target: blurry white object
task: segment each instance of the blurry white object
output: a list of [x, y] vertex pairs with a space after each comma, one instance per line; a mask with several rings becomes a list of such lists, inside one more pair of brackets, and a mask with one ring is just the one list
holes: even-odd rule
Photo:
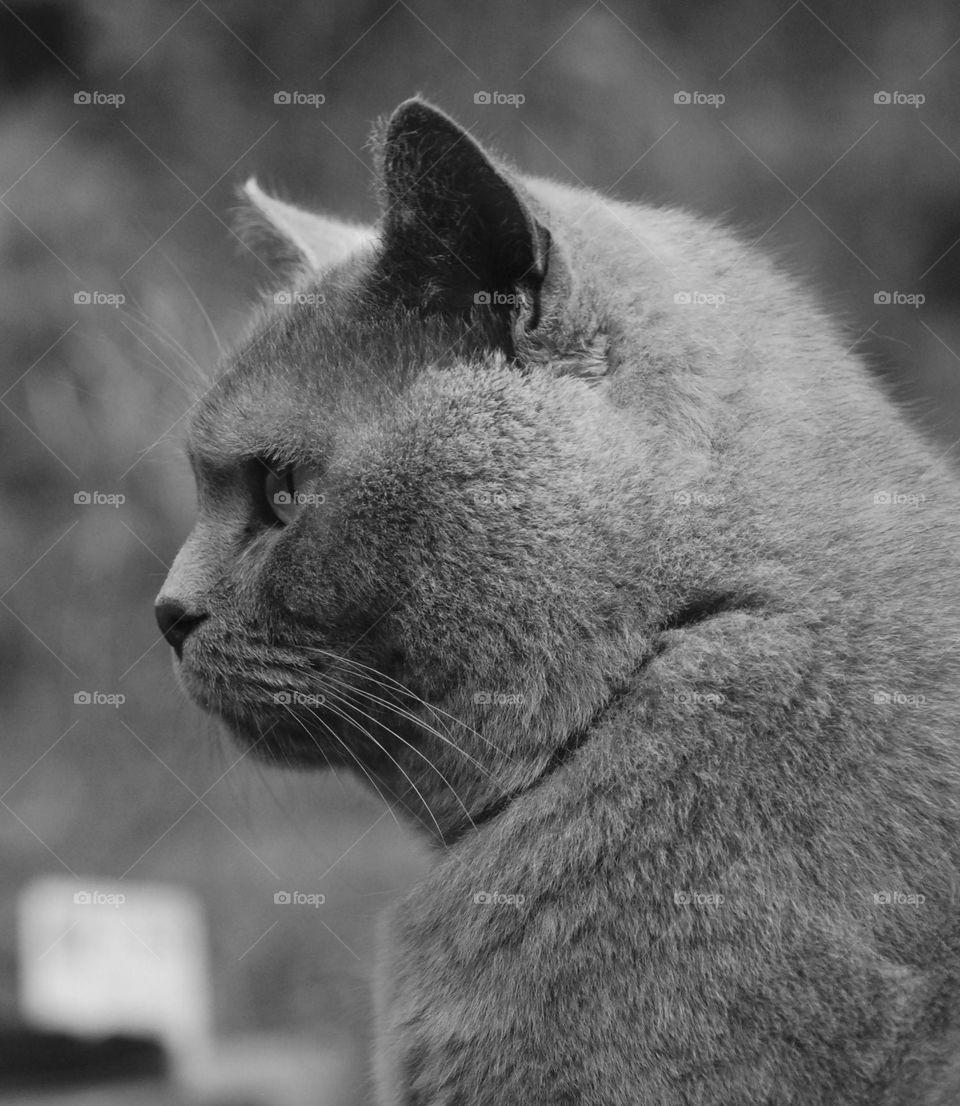
[[191, 1065], [209, 1046], [211, 1027], [211, 1000], [204, 920], [199, 902], [187, 890], [166, 884], [117, 882], [54, 876], [34, 880], [21, 893], [18, 904], [20, 1004], [24, 1020], [37, 1026], [87, 1035], [132, 1033], [157, 1036], [169, 1047], [175, 1063]]

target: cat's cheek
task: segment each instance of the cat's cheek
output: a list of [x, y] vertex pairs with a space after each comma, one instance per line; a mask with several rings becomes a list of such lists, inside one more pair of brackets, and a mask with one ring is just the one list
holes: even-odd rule
[[[378, 598], [369, 581], [383, 581], [388, 571], [379, 565], [372, 571], [355, 551], [352, 535], [340, 534], [334, 542], [325, 534], [321, 540], [306, 527], [275, 548], [272, 558], [259, 576], [257, 592], [250, 595], [251, 604], [262, 610], [265, 621], [276, 620], [281, 635], [291, 622], [326, 629], [339, 626], [356, 612], [371, 610]], [[372, 615], [363, 625], [354, 628], [359, 634], [376, 616]]]

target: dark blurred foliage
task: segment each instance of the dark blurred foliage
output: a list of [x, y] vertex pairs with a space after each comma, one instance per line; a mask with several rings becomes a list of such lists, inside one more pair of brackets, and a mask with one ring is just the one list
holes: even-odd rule
[[[300, 1023], [355, 1037], [368, 1020], [364, 987], [376, 910], [415, 881], [424, 857], [375, 802], [347, 781], [294, 778], [233, 764], [239, 754], [180, 697], [151, 617], [151, 601], [191, 520], [193, 489], [177, 445], [195, 382], [229, 341], [270, 272], [230, 231], [237, 184], [251, 173], [295, 200], [360, 219], [376, 216], [366, 139], [371, 121], [417, 90], [428, 95], [528, 172], [722, 216], [807, 276], [885, 376], [948, 447], [960, 420], [956, 352], [960, 347], [960, 115], [957, 111], [960, 9], [946, 0], [690, 3], [489, 2], [483, 5], [233, 0], [78, 0], [74, 3], [11, 2], [0, 8], [0, 288], [2, 292], [3, 578], [0, 635], [4, 751], [0, 787], [0, 864], [8, 893], [41, 871], [180, 880], [202, 894], [210, 914], [220, 1024], [227, 1029]], [[0, 977], [4, 1011], [13, 1010], [13, 896], [0, 897]], [[328, 893], [323, 918], [276, 911], [271, 893], [281, 885]], [[124, 693], [121, 708], [74, 705], [79, 689]], [[79, 489], [126, 495], [123, 507], [76, 506]], [[74, 304], [83, 289], [125, 294], [124, 308]], [[275, 105], [278, 90], [321, 92], [323, 107]], [[874, 304], [880, 290], [924, 294], [920, 309]], [[678, 90], [724, 94], [720, 108], [674, 103]], [[478, 90], [524, 94], [520, 108], [475, 103]], [[123, 106], [75, 104], [78, 91], [123, 93]], [[879, 90], [925, 95], [922, 107], [874, 103]]]

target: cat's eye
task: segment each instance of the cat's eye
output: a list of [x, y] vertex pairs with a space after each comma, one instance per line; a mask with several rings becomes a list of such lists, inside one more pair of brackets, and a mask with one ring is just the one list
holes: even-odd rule
[[264, 480], [264, 493], [269, 509], [281, 524], [286, 525], [293, 521], [305, 506], [322, 501], [322, 497], [310, 491], [310, 486], [318, 474], [318, 470], [314, 466], [306, 465], [294, 465], [278, 469], [268, 466]]

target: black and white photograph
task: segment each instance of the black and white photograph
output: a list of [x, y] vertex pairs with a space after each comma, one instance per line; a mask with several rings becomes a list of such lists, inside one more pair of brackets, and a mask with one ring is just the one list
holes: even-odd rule
[[500, 0], [460, 5], [424, 0], [0, 0], [0, 1101], [18, 1106], [960, 1106], [960, 9], [945, 0], [731, 0]]

